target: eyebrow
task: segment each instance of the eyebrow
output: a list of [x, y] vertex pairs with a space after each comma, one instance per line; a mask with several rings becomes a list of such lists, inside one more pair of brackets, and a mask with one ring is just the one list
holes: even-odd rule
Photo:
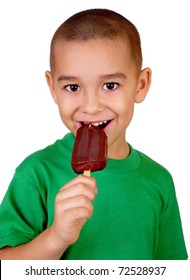
[[68, 81], [72, 81], [77, 79], [77, 77], [64, 75], [60, 75], [62, 76], [59, 76], [57, 80], [59, 81], [57, 82]]
[[117, 78], [126, 79], [126, 77], [124, 73], [120, 72], [116, 72], [116, 73], [107, 74], [100, 76], [100, 78], [105, 79], [113, 79]]
[[[114, 78], [126, 79], [126, 77], [124, 73], [120, 72], [116, 72], [116, 73], [107, 74], [103, 75], [100, 75], [100, 79], [116, 79]], [[67, 81], [71, 81], [78, 80], [79, 78], [75, 76], [60, 75], [57, 80], [59, 81], [57, 82]]]

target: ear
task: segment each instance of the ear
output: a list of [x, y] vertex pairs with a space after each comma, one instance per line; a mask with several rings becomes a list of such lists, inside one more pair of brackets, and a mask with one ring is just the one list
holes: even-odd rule
[[148, 92], [151, 82], [151, 70], [150, 68], [146, 68], [142, 70], [141, 71], [139, 77], [137, 88], [135, 99], [136, 104], [137, 103], [139, 103], [143, 102]]
[[54, 87], [53, 75], [52, 74], [50, 71], [46, 71], [45, 74], [46, 80], [49, 87], [50, 91], [55, 103], [57, 104], [57, 99]]

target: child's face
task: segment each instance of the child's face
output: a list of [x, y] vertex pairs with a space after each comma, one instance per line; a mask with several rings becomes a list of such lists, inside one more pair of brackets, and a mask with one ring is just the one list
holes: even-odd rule
[[85, 42], [70, 42], [57, 44], [55, 48], [55, 68], [54, 73], [46, 72], [47, 81], [54, 99], [58, 106], [62, 120], [72, 133], [75, 135], [78, 128], [85, 122], [98, 124], [105, 123], [105, 131], [108, 137], [108, 156], [114, 158], [122, 158], [127, 148], [125, 137], [126, 130], [133, 116], [134, 106], [135, 102], [140, 102], [145, 98], [150, 82], [150, 69], [146, 69], [138, 73], [128, 51], [126, 43], [121, 40], [95, 39], [97, 40], [89, 40]]

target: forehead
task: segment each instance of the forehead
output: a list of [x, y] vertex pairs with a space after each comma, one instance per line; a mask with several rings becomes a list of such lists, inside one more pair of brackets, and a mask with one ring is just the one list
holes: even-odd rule
[[91, 65], [91, 67], [100, 67], [102, 68], [104, 64], [112, 65], [125, 64], [129, 65], [130, 64], [134, 64], [132, 61], [130, 51], [127, 42], [124, 40], [97, 39], [96, 39], [92, 39], [84, 41], [57, 42], [54, 48], [54, 63], [55, 69], [61, 67], [73, 66], [75, 64], [82, 64], [82, 65], [86, 64], [87, 66]]

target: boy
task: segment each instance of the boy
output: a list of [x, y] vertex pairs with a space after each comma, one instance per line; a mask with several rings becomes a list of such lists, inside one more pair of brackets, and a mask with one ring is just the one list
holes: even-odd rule
[[[133, 116], [134, 104], [142, 102], [146, 96], [151, 82], [151, 71], [148, 67], [142, 70], [142, 58], [139, 34], [134, 25], [122, 16], [112, 11], [101, 9], [94, 9], [81, 12], [71, 17], [60, 26], [54, 35], [51, 43], [50, 62], [51, 72], [46, 71], [46, 77], [52, 96], [58, 107], [63, 122], [71, 132], [62, 139], [44, 149], [31, 155], [18, 167], [1, 206], [0, 215], [1, 226], [0, 241], [1, 249], [0, 253], [1, 259], [129, 259], [133, 260], [148, 259], [187, 259], [187, 255], [182, 230], [179, 212], [172, 179], [167, 170], [143, 154], [137, 151], [125, 141], [126, 130]], [[86, 122], [95, 126], [99, 125], [106, 133], [108, 138], [108, 160], [107, 167], [101, 171], [93, 172], [92, 177], [78, 176], [73, 172], [70, 162], [74, 140], [77, 129]]]

